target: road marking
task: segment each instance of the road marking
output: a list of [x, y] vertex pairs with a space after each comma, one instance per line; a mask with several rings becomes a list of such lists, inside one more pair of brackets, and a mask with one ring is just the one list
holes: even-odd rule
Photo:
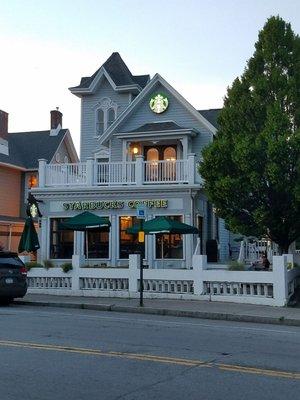
[[[130, 322], [134, 321], [136, 323], [154, 323], [162, 325], [185, 326], [202, 327], [206, 328], [227, 329], [228, 331], [237, 330], [244, 330], [246, 331], [285, 334], [299, 335], [299, 330], [295, 331], [300, 327], [290, 327], [296, 330], [290, 331], [283, 328], [282, 330], [269, 328], [271, 329], [254, 327], [240, 326], [229, 326], [226, 323], [217, 325], [212, 319], [211, 324], [197, 323], [189, 322], [165, 321], [154, 319], [144, 319], [138, 318], [138, 313], [133, 315], [137, 318], [116, 317], [112, 316], [92, 315], [85, 315], [80, 313], [76, 313], [75, 315], [82, 318], [89, 319], [106, 320]], [[37, 313], [33, 311], [23, 309], [18, 311], [14, 314], [28, 313], [38, 317], [52, 315], [66, 317], [70, 317], [74, 318], [74, 314], [69, 313], [46, 311]], [[241, 322], [233, 321], [223, 321], [228, 323], [232, 322], [241, 324]], [[10, 314], [11, 316], [11, 309]]]
[[259, 368], [249, 367], [206, 361], [180, 358], [155, 355], [110, 351], [106, 352], [99, 349], [84, 348], [67, 346], [44, 344], [25, 342], [0, 340], [0, 347], [10, 347], [25, 348], [49, 351], [54, 351], [87, 355], [107, 357], [112, 357], [136, 360], [137, 361], [147, 361], [192, 367], [216, 368], [223, 371], [243, 373], [250, 374], [254, 374], [272, 377], [293, 379], [300, 380], [300, 373], [296, 372], [292, 372]]

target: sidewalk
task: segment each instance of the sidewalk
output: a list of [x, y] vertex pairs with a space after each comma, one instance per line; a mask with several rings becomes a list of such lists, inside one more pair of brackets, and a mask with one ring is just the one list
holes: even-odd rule
[[275, 307], [244, 304], [187, 300], [174, 300], [144, 299], [144, 307], [139, 307], [139, 299], [105, 298], [66, 296], [28, 294], [22, 299], [16, 299], [15, 304], [70, 308], [85, 309], [104, 311], [127, 312], [184, 317], [245, 322], [264, 323], [285, 325], [300, 326], [300, 308]]

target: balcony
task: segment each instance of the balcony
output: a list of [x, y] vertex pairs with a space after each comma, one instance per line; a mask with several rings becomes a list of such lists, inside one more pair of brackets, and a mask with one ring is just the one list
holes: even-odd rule
[[142, 156], [138, 156], [135, 162], [122, 162], [100, 163], [90, 159], [85, 162], [74, 164], [46, 164], [46, 159], [39, 160], [39, 187], [63, 187], [108, 186], [118, 186], [129, 185], [136, 186], [168, 184], [187, 184], [191, 185], [200, 184], [201, 179], [196, 170], [195, 155], [191, 153], [187, 159], [183, 159], [171, 161], [158, 161], [152, 162], [148, 161], [144, 161]]

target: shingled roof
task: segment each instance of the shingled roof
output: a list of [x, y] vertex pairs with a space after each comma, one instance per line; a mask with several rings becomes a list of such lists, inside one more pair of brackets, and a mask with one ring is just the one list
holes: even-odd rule
[[61, 129], [59, 133], [55, 136], [50, 136], [50, 130], [42, 131], [9, 133], [8, 138], [9, 155], [0, 154], [0, 163], [5, 163], [28, 169], [38, 169], [38, 159], [45, 158], [49, 163], [68, 130], [66, 129]]
[[87, 88], [90, 86], [102, 66], [112, 79], [116, 86], [139, 85], [143, 89], [146, 85], [150, 79], [150, 75], [138, 75], [136, 76], [132, 75], [130, 71], [118, 52], [114, 52], [106, 61], [93, 75], [89, 77], [85, 77], [81, 78], [80, 84], [70, 89], [82, 89]]
[[221, 110], [222, 109], [208, 109], [206, 110], [198, 110], [199, 113], [206, 119], [216, 128], [218, 128], [218, 121], [217, 123], [218, 116]]
[[177, 130], [182, 130], [187, 129], [180, 126], [173, 121], [168, 121], [164, 122], [161, 122], [147, 123], [133, 130], [129, 131], [129, 133], [133, 133], [152, 132], [170, 131]]

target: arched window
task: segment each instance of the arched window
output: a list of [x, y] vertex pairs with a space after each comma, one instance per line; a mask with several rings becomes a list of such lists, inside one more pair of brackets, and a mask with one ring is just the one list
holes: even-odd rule
[[154, 162], [159, 160], [159, 154], [158, 149], [154, 148], [150, 148], [147, 152], [147, 161], [151, 161]]
[[115, 118], [115, 110], [112, 108], [111, 107], [108, 111], [108, 115], [107, 128], [114, 122]]
[[99, 135], [103, 134], [104, 130], [104, 110], [102, 109], [98, 109], [97, 112], [97, 135]]
[[117, 115], [117, 111], [118, 107], [116, 103], [109, 98], [105, 97], [104, 97], [94, 106], [96, 118], [96, 134], [97, 136], [102, 135], [105, 130], [115, 121]]
[[176, 151], [174, 147], [168, 147], [164, 149], [163, 158], [164, 160], [169, 161], [175, 161], [176, 159]]

